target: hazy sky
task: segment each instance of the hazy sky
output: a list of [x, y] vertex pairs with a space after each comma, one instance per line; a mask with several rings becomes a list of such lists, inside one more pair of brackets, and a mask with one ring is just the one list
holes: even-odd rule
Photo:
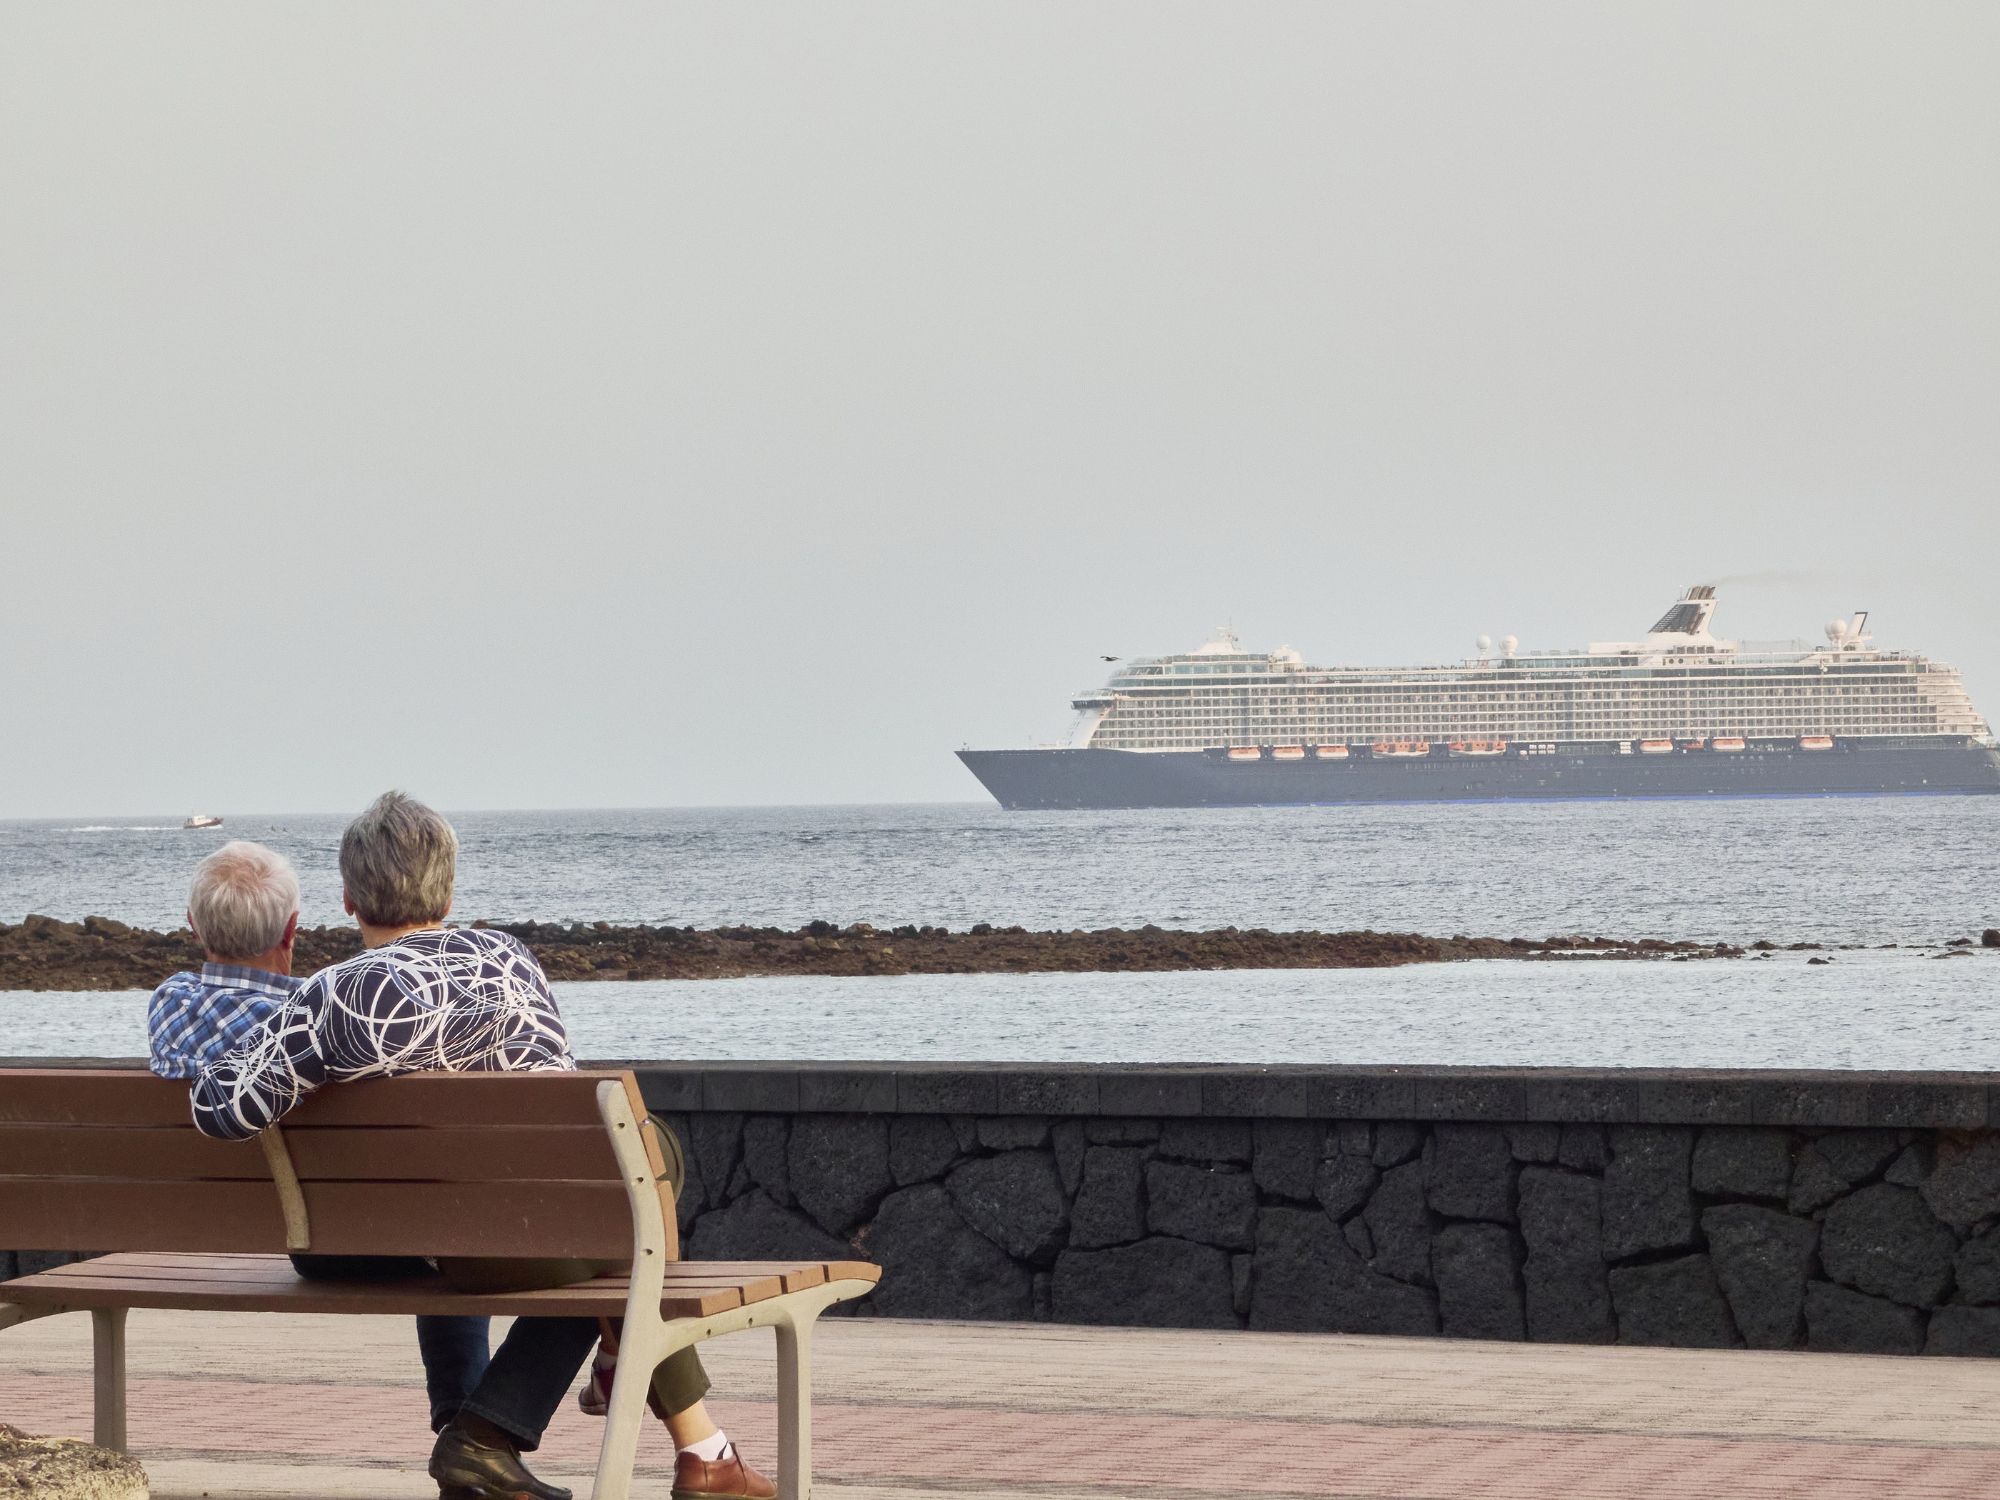
[[1755, 637], [1815, 634], [1830, 615], [1870, 607], [1881, 641], [1958, 662], [1988, 717], [2000, 715], [2000, 6], [1966, 5], [1082, 4], [99, 6], [65, 2], [0, 8], [0, 816], [353, 808], [392, 783], [453, 808], [979, 798], [951, 750], [1056, 736], [1106, 654], [1184, 649], [1226, 618], [1252, 646], [1297, 645], [1312, 661], [1389, 663], [1461, 657], [1482, 630], [1540, 649], [1640, 632], [1686, 583], [1735, 575], [1716, 628]]

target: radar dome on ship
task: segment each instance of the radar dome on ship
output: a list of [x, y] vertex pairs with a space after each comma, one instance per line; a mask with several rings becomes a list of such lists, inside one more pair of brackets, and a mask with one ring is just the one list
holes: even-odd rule
[[1476, 649], [1483, 655], [1489, 653], [1493, 645], [1493, 641], [1490, 635], [1482, 633], [1476, 639]]
[[1829, 622], [1825, 628], [1825, 633], [1829, 642], [1840, 643], [1846, 638], [1849, 632], [1849, 623], [1843, 619], [1836, 619]]
[[1516, 635], [1510, 634], [1502, 638], [1500, 646], [1503, 655], [1511, 657], [1519, 650], [1519, 640]]

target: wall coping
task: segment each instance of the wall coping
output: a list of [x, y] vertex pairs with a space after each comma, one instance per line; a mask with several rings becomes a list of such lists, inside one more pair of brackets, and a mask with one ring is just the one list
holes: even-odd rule
[[[600, 1059], [583, 1067], [633, 1069], [651, 1108], [664, 1112], [827, 1113], [1340, 1119], [1978, 1129], [2000, 1126], [2000, 1073], [1814, 1070], [1605, 1069], [1417, 1066], [843, 1062], [839, 1061], [668, 1062], [655, 1059]], [[0, 1067], [144, 1067], [143, 1058], [0, 1058]]]

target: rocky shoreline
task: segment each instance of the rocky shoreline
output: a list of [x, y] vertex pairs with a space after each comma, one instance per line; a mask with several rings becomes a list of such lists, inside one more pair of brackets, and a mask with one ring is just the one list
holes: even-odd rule
[[[1744, 949], [1731, 946], [1566, 935], [1538, 940], [1358, 932], [1189, 931], [1158, 928], [1040, 932], [978, 924], [967, 931], [911, 926], [881, 929], [862, 923], [839, 926], [822, 920], [794, 930], [760, 927], [702, 929], [603, 923], [472, 923], [511, 933], [533, 949], [551, 978], [561, 981], [699, 979], [785, 975], [847, 976], [1016, 972], [1115, 972], [1274, 968], [1361, 968], [1474, 959], [1686, 959], [1742, 956]], [[170, 972], [200, 966], [201, 954], [187, 929], [159, 933], [96, 916], [75, 923], [31, 915], [17, 925], [0, 924], [0, 990], [149, 989]], [[307, 973], [360, 951], [358, 934], [350, 927], [319, 927], [299, 933], [294, 971]]]

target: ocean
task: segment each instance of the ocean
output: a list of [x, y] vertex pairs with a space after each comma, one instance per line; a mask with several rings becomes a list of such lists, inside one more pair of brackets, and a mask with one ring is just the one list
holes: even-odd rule
[[[2000, 797], [1014, 813], [973, 805], [451, 814], [463, 840], [457, 917], [795, 927], [809, 921], [1083, 928], [1137, 926], [1390, 930], [1508, 937], [1565, 934], [1838, 945], [1831, 964], [1808, 965], [1805, 954], [1694, 963], [1470, 963], [1393, 970], [933, 976], [572, 984], [558, 990], [580, 1054], [595, 1057], [759, 1057], [2000, 1069], [2000, 953], [1938, 959], [1945, 943], [2000, 924]], [[335, 858], [342, 816], [231, 816], [223, 830], [190, 832], [166, 818], [83, 818], [0, 824], [0, 919], [98, 914], [153, 928], [178, 925], [192, 863], [227, 837], [255, 838], [284, 850], [300, 869], [307, 923], [340, 922]], [[0, 995], [0, 1054], [130, 1056], [143, 1050], [142, 995]]]

